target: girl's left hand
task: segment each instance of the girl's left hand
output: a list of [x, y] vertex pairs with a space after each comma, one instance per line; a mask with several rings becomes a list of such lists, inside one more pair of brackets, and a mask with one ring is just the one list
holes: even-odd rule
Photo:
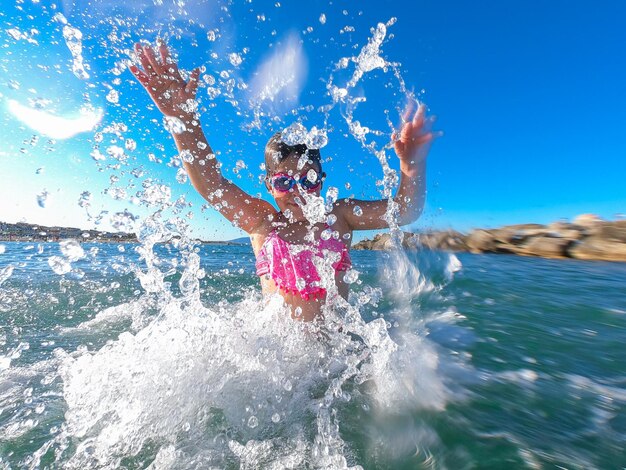
[[403, 124], [400, 131], [394, 134], [394, 144], [395, 150], [400, 160], [408, 164], [415, 164], [424, 161], [428, 153], [433, 140], [442, 133], [432, 133], [432, 125], [434, 121], [434, 117], [426, 117], [426, 108], [424, 104], [420, 104], [413, 115], [414, 105], [409, 105], [403, 117]]

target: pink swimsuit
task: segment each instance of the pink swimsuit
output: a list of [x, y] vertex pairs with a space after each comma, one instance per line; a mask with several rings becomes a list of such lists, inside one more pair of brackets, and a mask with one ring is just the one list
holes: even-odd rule
[[331, 265], [336, 272], [347, 271], [352, 265], [347, 247], [338, 239], [330, 238], [326, 240], [320, 239], [315, 248], [304, 245], [298, 245], [289, 243], [280, 238], [276, 231], [272, 231], [267, 237], [256, 259], [256, 265], [257, 275], [262, 276], [268, 274], [278, 287], [286, 293], [299, 294], [303, 299], [320, 298], [326, 296], [326, 290], [319, 285], [321, 280], [315, 265], [313, 256], [329, 259], [332, 255], [338, 259]]

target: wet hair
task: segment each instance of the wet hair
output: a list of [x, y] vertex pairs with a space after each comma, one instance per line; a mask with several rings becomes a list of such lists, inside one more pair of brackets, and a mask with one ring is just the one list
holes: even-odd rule
[[289, 145], [283, 142], [281, 132], [276, 132], [269, 140], [265, 148], [265, 167], [268, 174], [275, 171], [281, 162], [293, 156], [298, 157], [306, 155], [311, 162], [317, 165], [321, 173], [322, 168], [321, 159], [321, 155], [319, 149], [309, 149], [306, 144]]

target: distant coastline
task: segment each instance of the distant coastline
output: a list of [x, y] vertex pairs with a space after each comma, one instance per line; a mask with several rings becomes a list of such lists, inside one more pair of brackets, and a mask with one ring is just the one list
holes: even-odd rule
[[[112, 243], [139, 243], [135, 234], [120, 232], [112, 232], [92, 230], [87, 230], [69, 227], [47, 226], [19, 222], [15, 224], [0, 222], [0, 242], [5, 241], [30, 242], [56, 242], [71, 239], [79, 240], [83, 242]], [[204, 244], [233, 245], [249, 244], [249, 239], [246, 237], [228, 241], [210, 241], [198, 240]]]
[[[520, 224], [491, 229], [475, 229], [466, 234], [453, 230], [426, 231], [418, 233], [404, 232], [403, 247], [407, 249], [426, 249], [458, 252], [511, 254], [552, 259], [565, 259], [596, 260], [626, 262], [626, 220], [606, 221], [592, 214], [584, 214], [569, 222], [554, 222], [550, 224]], [[0, 222], [0, 241], [37, 242], [56, 242], [69, 239], [75, 239], [84, 242], [109, 243], [139, 243], [134, 233], [111, 232], [62, 227], [53, 227], [24, 223], [13, 224]], [[356, 250], [390, 250], [393, 246], [389, 233], [375, 235], [373, 240], [365, 239], [355, 244], [352, 248]], [[197, 240], [203, 244], [228, 245], [249, 245], [250, 241], [246, 236], [235, 240], [225, 241], [213, 241]]]
[[[477, 253], [498, 253], [554, 259], [576, 259], [626, 262], [626, 220], [606, 221], [593, 214], [585, 214], [579, 216], [571, 222], [555, 222], [547, 225], [539, 224], [525, 224], [513, 225], [492, 229], [475, 229], [466, 234], [452, 230], [417, 233], [404, 232], [403, 247], [410, 249], [427, 248], [425, 249]], [[354, 245], [353, 250], [389, 250], [393, 246], [389, 233], [379, 234], [372, 240], [364, 240]]]

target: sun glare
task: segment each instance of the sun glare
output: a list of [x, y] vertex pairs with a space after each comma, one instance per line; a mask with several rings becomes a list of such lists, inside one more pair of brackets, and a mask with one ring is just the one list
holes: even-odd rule
[[66, 139], [80, 133], [89, 131], [95, 128], [104, 115], [102, 109], [93, 110], [85, 108], [81, 108], [78, 113], [78, 116], [73, 118], [54, 115], [45, 111], [33, 109], [23, 105], [15, 100], [8, 100], [8, 109], [17, 119], [35, 131], [43, 135], [56, 139]]

